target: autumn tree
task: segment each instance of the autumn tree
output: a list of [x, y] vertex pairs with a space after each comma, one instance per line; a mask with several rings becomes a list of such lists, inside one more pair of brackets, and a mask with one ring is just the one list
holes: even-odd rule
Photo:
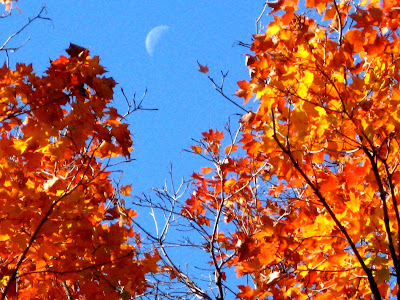
[[[0, 68], [0, 265], [0, 289], [1, 299], [128, 299], [144, 292], [148, 286], [144, 276], [147, 272], [156, 272], [158, 255], [140, 252], [140, 238], [133, 230], [130, 220], [136, 213], [132, 210], [125, 208], [121, 196], [129, 194], [129, 186], [116, 187], [112, 180], [112, 165], [130, 161], [132, 141], [125, 118], [138, 108], [135, 102], [128, 104], [128, 113], [121, 116], [112, 105], [115, 82], [112, 78], [104, 76], [105, 70], [99, 63], [99, 56], [90, 56], [87, 49], [71, 44], [66, 55], [52, 61], [45, 74], [39, 76], [34, 73], [32, 65], [20, 63], [13, 68], [6, 65]], [[1, 1], [11, 6], [12, 1]]]
[[[161, 202], [142, 198], [152, 209], [167, 212], [161, 229], [149, 235], [164, 256], [163, 271], [186, 288], [188, 298], [191, 293], [203, 299], [231, 299], [233, 294], [242, 299], [400, 299], [399, 187], [400, 183], [399, 157], [400, 147], [400, 37], [400, 7], [398, 1], [371, 1], [279, 0], [264, 7], [273, 18], [263, 31], [255, 35], [246, 61], [251, 79], [240, 81], [236, 95], [248, 102], [253, 98], [258, 108], [241, 116], [238, 134], [228, 131], [230, 145], [224, 146], [223, 131], [207, 131], [191, 151], [213, 163], [192, 176], [193, 190], [186, 201], [180, 201], [179, 194], [170, 189], [161, 190]], [[167, 251], [172, 244], [166, 242], [166, 233], [170, 225], [185, 223], [192, 230], [181, 245], [202, 251], [208, 255], [209, 271], [202, 270], [208, 279], [208, 286], [202, 288], [200, 280], [188, 276], [184, 266], [171, 261]], [[250, 283], [238, 285], [238, 293], [225, 284], [235, 275], [230, 272], [234, 267], [237, 276], [246, 277]], [[203, 240], [191, 243], [192, 232], [198, 232]], [[164, 295], [174, 297], [164, 291]]]
[[[106, 77], [97, 57], [91, 57], [85, 48], [73, 45], [67, 50], [68, 55], [54, 60], [43, 77], [36, 75], [30, 65], [19, 64], [13, 69], [5, 66], [0, 69], [0, 173], [0, 288], [3, 299], [59, 298], [114, 299], [123, 298], [206, 299], [382, 299], [399, 298], [400, 269], [399, 156], [400, 127], [399, 38], [400, 9], [397, 1], [376, 1], [279, 0], [265, 5], [265, 10], [273, 19], [266, 28], [254, 35], [246, 63], [251, 77], [240, 82], [236, 95], [244, 99], [244, 105], [253, 99], [258, 107], [253, 111], [238, 104], [209, 76], [217, 91], [245, 112], [238, 124], [238, 130], [208, 130], [192, 148], [192, 152], [208, 161], [208, 165], [192, 175], [188, 196], [184, 198], [187, 182], [156, 190], [157, 199], [145, 196], [134, 200], [137, 205], [150, 208], [156, 227], [152, 230], [134, 218], [135, 212], [125, 207], [119, 195], [129, 195], [129, 187], [116, 188], [111, 181], [111, 166], [120, 155], [129, 161], [132, 142], [125, 119], [111, 105], [115, 81]], [[140, 244], [158, 250], [141, 255]], [[199, 64], [201, 73], [210, 73], [208, 67]], [[195, 271], [181, 262], [196, 263]], [[132, 223], [142, 233], [141, 237], [132, 230]], [[181, 234], [180, 238], [170, 235], [173, 230]], [[190, 249], [181, 261], [183, 249]]]

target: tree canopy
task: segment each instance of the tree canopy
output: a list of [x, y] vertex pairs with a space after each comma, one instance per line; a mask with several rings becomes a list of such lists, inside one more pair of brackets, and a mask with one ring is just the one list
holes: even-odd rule
[[[400, 7], [397, 1], [377, 1], [280, 0], [265, 5], [259, 20], [267, 12], [273, 17], [270, 23], [253, 36], [246, 62], [250, 74], [247, 80], [239, 81], [236, 96], [243, 98], [243, 106], [231, 99], [209, 74], [212, 67], [198, 63], [201, 73], [207, 74], [217, 91], [243, 111], [236, 129], [206, 131], [190, 151], [204, 159], [204, 168], [192, 175], [188, 196], [183, 201], [181, 187], [156, 191], [159, 201], [150, 197], [134, 198], [133, 203], [150, 209], [156, 225], [154, 232], [137, 221], [135, 211], [125, 206], [122, 197], [130, 195], [130, 186], [118, 186], [112, 182], [112, 165], [129, 161], [132, 148], [131, 134], [125, 116], [112, 107], [114, 80], [106, 76], [97, 56], [90, 56], [87, 49], [71, 44], [66, 54], [51, 62], [44, 76], [37, 76], [30, 65], [3, 66], [0, 71], [0, 285], [3, 299], [126, 299], [141, 298], [262, 299], [400, 299], [400, 214], [399, 210], [400, 160], [400, 37]], [[174, 246], [191, 248], [202, 256], [187, 263], [206, 262], [197, 278], [169, 253], [169, 248]], [[176, 227], [184, 241], [169, 240], [167, 234]], [[258, 108], [251, 112], [245, 106], [252, 99]], [[12, 1], [3, 1], [8, 12], [12, 7]], [[139, 108], [131, 103], [127, 115]]]
[[14, 70], [4, 66], [0, 69], [0, 135], [1, 208], [0, 219], [0, 270], [2, 299], [29, 299], [42, 297], [56, 299], [77, 299], [83, 297], [87, 299], [113, 299], [124, 293], [131, 295], [144, 292], [146, 288], [144, 273], [157, 270], [157, 258], [150, 255], [139, 259], [136, 254], [135, 235], [128, 219], [135, 215], [134, 211], [120, 207], [117, 193], [112, 184], [109, 169], [111, 156], [125, 156], [128, 160], [132, 143], [129, 130], [116, 109], [110, 106], [113, 95], [114, 79], [103, 76], [105, 70], [99, 63], [99, 58], [89, 56], [88, 50], [72, 44], [67, 51], [69, 56], [61, 56], [52, 62], [45, 75], [40, 77], [33, 72], [31, 65], [18, 64]]
[[[253, 98], [258, 104], [257, 112], [250, 111], [241, 118], [239, 141], [223, 149], [221, 145], [223, 134], [217, 131], [209, 131], [199, 145], [192, 148], [194, 152], [208, 157], [216, 166], [195, 175], [195, 192], [186, 203], [183, 213], [208, 227], [211, 222], [215, 228], [210, 239], [212, 257], [235, 267], [238, 275], [250, 275], [253, 284], [241, 286], [237, 297], [247, 299], [331, 299], [335, 298], [362, 299], [387, 299], [398, 296], [400, 264], [399, 223], [399, 121], [399, 32], [400, 12], [397, 1], [362, 1], [358, 4], [348, 1], [308, 1], [282, 0], [267, 5], [274, 16], [264, 32], [255, 35], [247, 61], [251, 79], [240, 81], [236, 95], [243, 98], [245, 103]], [[221, 232], [215, 224], [224, 222], [233, 222], [236, 232]]]

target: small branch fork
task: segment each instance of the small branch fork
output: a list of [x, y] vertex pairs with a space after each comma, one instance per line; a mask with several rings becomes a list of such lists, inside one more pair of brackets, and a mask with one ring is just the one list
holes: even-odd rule
[[[246, 189], [252, 189], [251, 184], [268, 166], [264, 164], [252, 172], [246, 183], [231, 192], [225, 190], [227, 174], [224, 170], [226, 162], [232, 153], [232, 149], [222, 157], [218, 154], [209, 153], [208, 161], [213, 162], [215, 166], [216, 178], [220, 182], [215, 189], [206, 192], [215, 206], [206, 207], [207, 218], [211, 224], [204, 225], [188, 210], [184, 208], [184, 204], [181, 199], [187, 188], [186, 182], [182, 181], [178, 188], [174, 186], [171, 169], [170, 173], [171, 189], [166, 184], [164, 189], [155, 189], [157, 197], [163, 202], [160, 204], [149, 198], [140, 199], [135, 205], [149, 208], [155, 224], [154, 234], [132, 219], [133, 224], [138, 227], [161, 253], [163, 262], [170, 272], [187, 288], [188, 292], [202, 299], [214, 299], [221, 300], [229, 298], [227, 294], [237, 294], [226, 285], [224, 270], [237, 253], [237, 249], [224, 249], [219, 238], [223, 218], [226, 214], [225, 203]], [[201, 287], [200, 283], [203, 279], [193, 277], [180, 267], [174, 257], [170, 256], [168, 249], [176, 246], [189, 247], [194, 250], [199, 249], [207, 252], [211, 259], [210, 265], [212, 266], [207, 281], [209, 286], [208, 290]], [[170, 242], [166, 240], [168, 234], [173, 234], [170, 229], [174, 226], [180, 232], [191, 232], [182, 238], [187, 242]], [[164, 296], [162, 289], [165, 289], [165, 285], [170, 284], [170, 280], [166, 282], [159, 280], [154, 285], [161, 288], [152, 292]], [[231, 137], [232, 146], [236, 144], [240, 135], [240, 128]], [[155, 210], [164, 215], [163, 225], [161, 227]], [[194, 234], [198, 235], [201, 242], [191, 243], [190, 238]], [[172, 287], [176, 294], [180, 287]], [[175, 299], [179, 297], [169, 295], [170, 299]], [[201, 143], [202, 147], [206, 148], [207, 144]], [[233, 221], [234, 226], [240, 226]], [[225, 226], [224, 230], [231, 231]]]
[[123, 88], [121, 88], [121, 91], [127, 104], [128, 108], [127, 112], [122, 116], [122, 119], [124, 119], [128, 116], [134, 112], [139, 110], [146, 111], [156, 111], [159, 109], [155, 108], [147, 108], [143, 107], [143, 103], [147, 94], [147, 87], [146, 89], [139, 101], [136, 100], [136, 93], [134, 93], [134, 94], [131, 101], [129, 101], [127, 97]]
[[262, 30], [261, 21], [261, 20], [264, 15], [269, 2], [267, 1], [266, 1], [263, 6], [263, 7], [262, 11], [257, 19], [256, 18], [255, 24], [256, 34], [260, 34], [261, 30]]
[[[139, 199], [139, 203], [144, 201], [149, 204], [143, 205], [151, 209], [151, 215], [154, 221], [155, 227], [155, 234], [152, 233], [134, 220], [135, 219], [131, 219], [132, 223], [139, 228], [156, 247], [162, 254], [161, 258], [166, 266], [168, 267], [177, 278], [190, 292], [180, 292], [176, 290], [174, 294], [195, 295], [201, 299], [211, 300], [212, 298], [197, 284], [191, 278], [180, 266], [175, 263], [168, 253], [167, 248], [173, 246], [179, 246], [179, 242], [173, 245], [165, 241], [173, 222], [177, 222], [180, 217], [180, 212], [175, 211], [175, 207], [180, 203], [179, 200], [185, 193], [187, 188], [187, 183], [183, 180], [176, 189], [172, 178], [172, 169], [170, 172], [170, 178], [172, 186], [172, 191], [168, 191], [167, 183], [163, 190], [153, 189], [158, 197], [169, 203], [170, 207], [165, 206], [162, 204], [158, 204], [147, 198], [143, 199]], [[158, 222], [156, 216], [155, 210], [160, 210], [164, 214], [165, 222], [163, 228], [159, 228]], [[156, 292], [158, 296], [164, 292], [158, 289]], [[173, 296], [168, 293], [169, 298]], [[165, 285], [162, 281], [160, 285]], [[172, 297], [176, 299], [181, 297]], [[206, 232], [201, 235], [205, 236]]]
[[208, 76], [209, 79], [212, 83], [216, 91], [221, 95], [227, 100], [234, 105], [243, 111], [247, 113], [250, 112], [247, 110], [242, 106], [237, 103], [225, 94], [224, 89], [225, 78], [228, 76], [229, 71], [226, 71], [225, 73], [222, 71], [221, 70], [222, 79], [220, 84], [217, 84], [214, 79], [210, 76]]

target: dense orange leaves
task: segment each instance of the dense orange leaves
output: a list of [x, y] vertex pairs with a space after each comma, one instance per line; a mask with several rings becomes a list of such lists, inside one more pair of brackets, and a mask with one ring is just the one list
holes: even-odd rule
[[400, 100], [400, 63], [399, 12], [398, 1], [362, 1], [356, 8], [352, 1], [305, 1], [311, 14], [296, 12], [298, 1], [278, 1], [269, 5], [272, 9], [273, 19], [262, 34], [255, 35], [247, 61], [251, 79], [238, 82], [239, 89], [236, 95], [243, 98], [245, 103], [254, 97], [259, 103], [257, 111], [248, 113], [241, 118], [241, 140], [233, 146], [222, 148], [222, 136], [212, 131], [205, 133], [203, 141], [192, 149], [213, 162], [215, 166], [212, 172], [208, 168], [193, 176], [196, 188], [192, 196], [186, 203], [185, 210], [192, 217], [202, 217], [202, 224], [213, 224], [214, 215], [220, 216], [231, 230], [231, 235], [224, 235], [223, 242], [215, 232], [214, 240], [232, 256], [227, 264], [235, 267], [238, 275], [251, 274], [252, 284], [241, 287], [236, 297], [246, 299], [379, 299], [399, 298], [398, 287], [400, 280], [399, 206]]
[[[0, 291], [3, 299], [116, 299], [143, 292], [146, 287], [144, 276], [146, 272], [156, 272], [156, 257], [148, 256], [139, 260], [136, 248], [127, 241], [135, 235], [128, 222], [119, 222], [123, 216], [134, 217], [134, 212], [121, 207], [111, 182], [107, 161], [112, 156], [129, 156], [132, 143], [130, 133], [114, 108], [110, 107], [115, 83], [112, 79], [102, 76], [105, 72], [97, 57], [90, 57], [87, 50], [75, 51], [79, 46], [71, 45], [69, 57], [63, 56], [53, 61], [44, 76], [37, 76], [30, 65], [18, 64], [14, 70], [5, 67], [0, 68], [0, 265]], [[130, 186], [123, 186], [122, 195], [130, 195]], [[109, 145], [105, 151], [104, 143]]]

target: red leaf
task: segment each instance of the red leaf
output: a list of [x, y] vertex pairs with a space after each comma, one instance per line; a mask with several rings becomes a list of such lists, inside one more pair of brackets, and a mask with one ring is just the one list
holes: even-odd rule
[[209, 71], [209, 67], [208, 69], [207, 65], [203, 65], [201, 64], [197, 61], [199, 68], [199, 70], [198, 71], [202, 73], [208, 73]]

